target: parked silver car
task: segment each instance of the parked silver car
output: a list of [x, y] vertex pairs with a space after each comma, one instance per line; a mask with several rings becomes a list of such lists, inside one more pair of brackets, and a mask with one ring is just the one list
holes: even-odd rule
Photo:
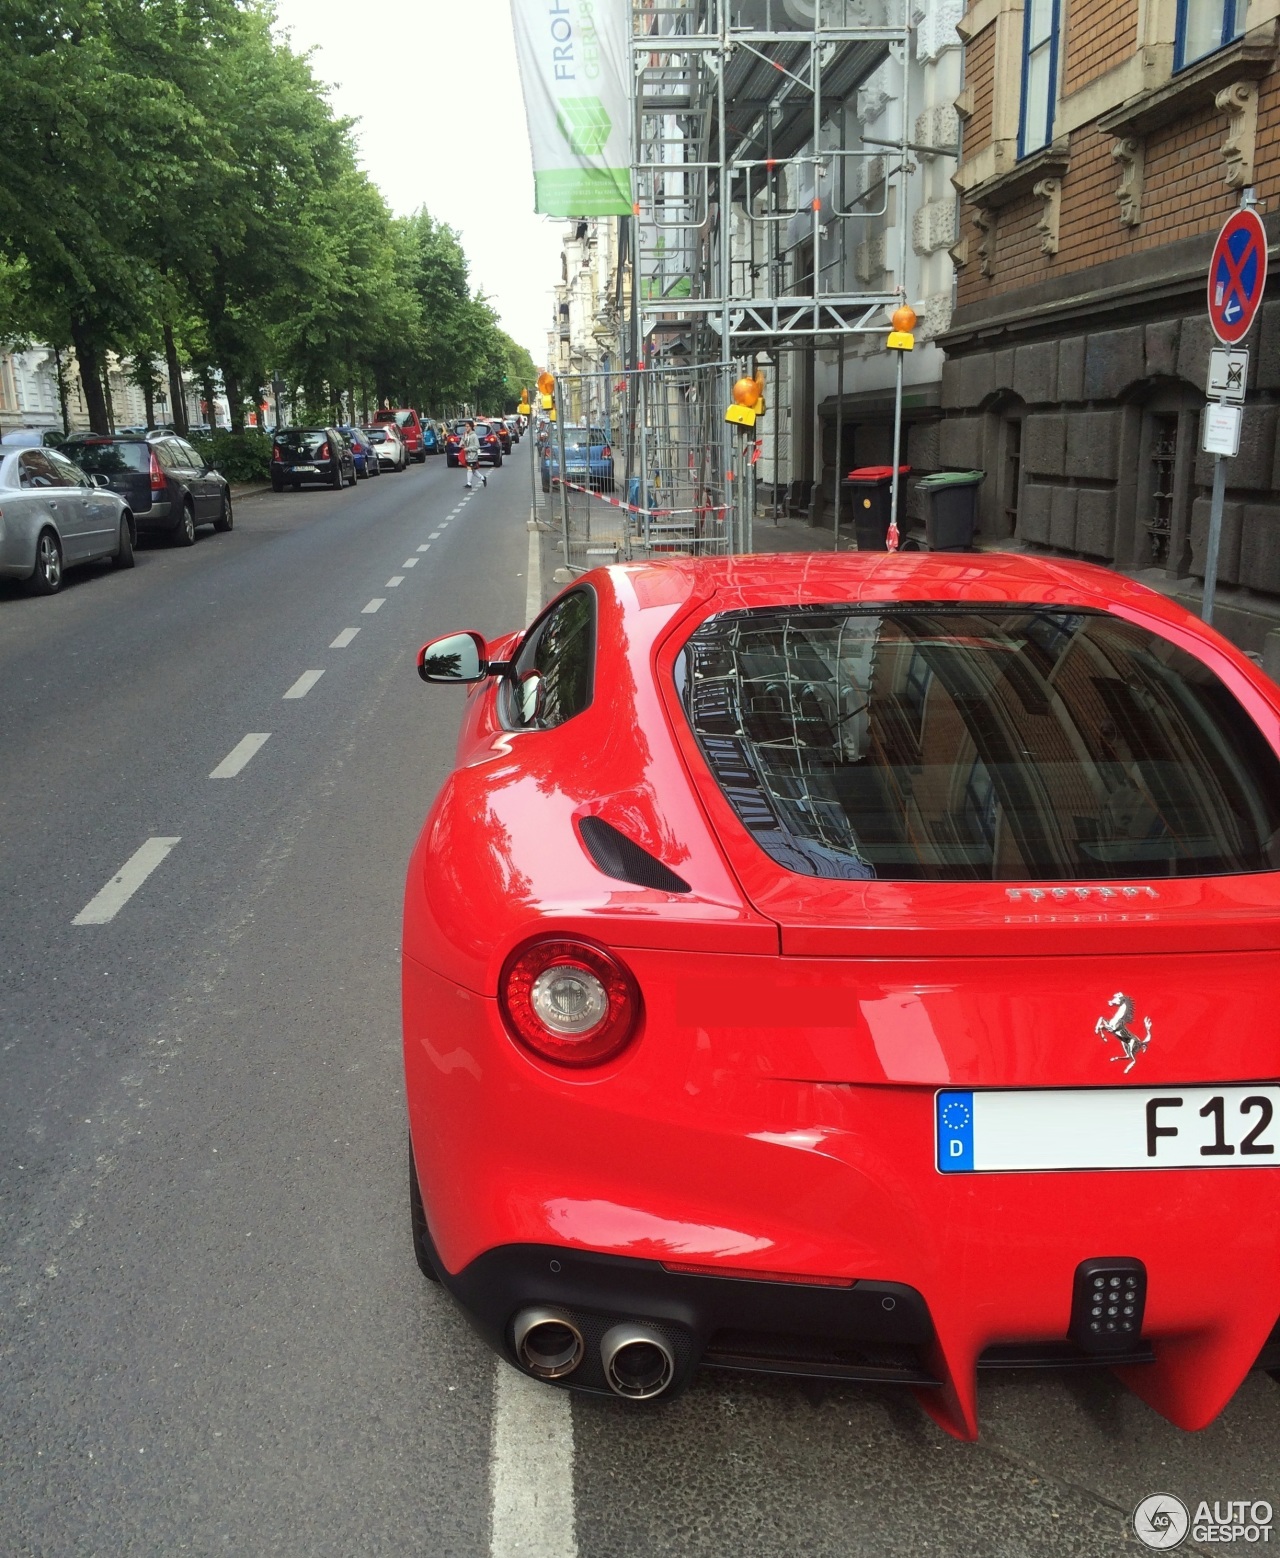
[[65, 568], [109, 557], [120, 567], [133, 567], [135, 532], [133, 515], [124, 500], [105, 488], [105, 478], [93, 480], [62, 454], [52, 448], [0, 449], [0, 576], [28, 580], [35, 594], [52, 594], [61, 587]]

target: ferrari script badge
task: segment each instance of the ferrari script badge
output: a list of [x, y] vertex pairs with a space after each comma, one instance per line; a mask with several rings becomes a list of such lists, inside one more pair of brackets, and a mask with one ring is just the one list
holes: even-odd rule
[[1133, 1000], [1122, 992], [1117, 992], [1107, 1004], [1114, 1010], [1114, 1015], [1097, 1019], [1094, 1033], [1105, 1040], [1114, 1038], [1121, 1046], [1122, 1054], [1109, 1056], [1112, 1061], [1127, 1060], [1124, 1075], [1132, 1070], [1137, 1060], [1151, 1042], [1152, 1026], [1150, 1018], [1144, 1018], [1145, 1036], [1140, 1037], [1130, 1026], [1134, 1019], [1135, 1009]]

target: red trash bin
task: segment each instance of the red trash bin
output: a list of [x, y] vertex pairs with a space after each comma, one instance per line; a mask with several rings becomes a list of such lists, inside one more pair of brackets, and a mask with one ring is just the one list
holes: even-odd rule
[[[859, 551], [887, 551], [887, 534], [891, 516], [893, 467], [887, 465], [861, 467], [850, 471], [841, 485], [852, 491], [856, 544]], [[910, 465], [899, 465], [898, 470], [900, 481], [911, 473]]]

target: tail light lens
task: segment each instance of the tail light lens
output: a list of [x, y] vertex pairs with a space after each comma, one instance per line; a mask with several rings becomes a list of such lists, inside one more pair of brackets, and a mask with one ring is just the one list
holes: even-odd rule
[[284, 462], [284, 456], [279, 444], [273, 444], [272, 453], [271, 457], [273, 461], [280, 462]]
[[326, 441], [319, 450], [317, 455], [317, 459], [322, 460], [328, 460], [331, 456], [330, 444]]
[[642, 1001], [632, 974], [613, 955], [591, 944], [572, 940], [544, 940], [525, 947], [512, 956], [504, 967], [499, 986], [500, 1005], [511, 1035], [538, 1057], [566, 1067], [596, 1066], [614, 1058], [631, 1042], [639, 1026]]
[[165, 479], [161, 468], [154, 450], [150, 450], [149, 455], [149, 472], [150, 488], [153, 493], [165, 491]]
[[611, 446], [605, 445], [601, 451], [601, 458], [607, 460], [612, 458]]

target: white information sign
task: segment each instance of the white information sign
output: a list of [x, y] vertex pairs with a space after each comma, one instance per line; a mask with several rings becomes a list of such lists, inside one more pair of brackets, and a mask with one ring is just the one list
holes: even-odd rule
[[1248, 348], [1217, 347], [1211, 350], [1206, 395], [1236, 405], [1244, 403], [1249, 361]]
[[1202, 449], [1207, 453], [1233, 458], [1238, 454], [1243, 409], [1238, 405], [1211, 402], [1205, 409], [1204, 416]]

